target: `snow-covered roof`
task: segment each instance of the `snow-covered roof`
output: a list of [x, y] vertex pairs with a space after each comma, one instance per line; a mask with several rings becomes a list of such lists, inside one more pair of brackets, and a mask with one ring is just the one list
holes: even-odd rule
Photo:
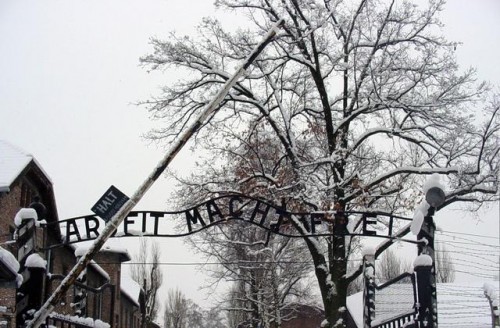
[[108, 273], [98, 264], [93, 260], [92, 259], [89, 265], [91, 267], [103, 277], [107, 280], [110, 280], [110, 277]]
[[55, 312], [51, 312], [48, 317], [57, 318], [63, 320], [69, 323], [74, 323], [80, 325], [80, 326], [98, 328], [110, 328], [109, 324], [98, 319], [93, 320], [95, 319], [88, 317], [84, 317], [72, 316], [65, 314], [60, 314]]
[[25, 152], [19, 148], [3, 140], [0, 140], [0, 190], [4, 189], [9, 188], [14, 181], [26, 167], [33, 159], [32, 155]]
[[[90, 261], [89, 266], [91, 267], [99, 274], [107, 280], [110, 280], [110, 277], [108, 273], [98, 264], [93, 260]], [[88, 248], [90, 246], [84, 246], [80, 245], [70, 244], [69, 247], [75, 252], [75, 256], [80, 256], [84, 254]]]
[[123, 271], [122, 270], [121, 279], [121, 292], [123, 293], [138, 306], [140, 306], [139, 303], [139, 297], [141, 288], [140, 288], [139, 284], [135, 281], [129, 276], [123, 273]]
[[27, 166], [32, 160], [44, 174], [46, 178], [50, 180], [50, 178], [32, 155], [4, 140], [0, 140], [0, 191], [8, 191], [10, 187], [15, 180]]
[[121, 255], [124, 256], [123, 262], [124, 261], [130, 261], [131, 259], [130, 255], [127, 249], [123, 247], [114, 245], [107, 245], [105, 244], [103, 248], [102, 246], [101, 252], [105, 252], [116, 253]]
[[[100, 252], [116, 253], [122, 255], [123, 257], [122, 261], [130, 261], [131, 259], [130, 254], [126, 248], [122, 246], [120, 240], [116, 239], [108, 239], [100, 250]], [[83, 256], [88, 250], [92, 245], [95, 241], [84, 241], [72, 246], [75, 252], [75, 256]]]
[[1, 247], [0, 248], [0, 265], [2, 265], [10, 271], [14, 277], [17, 276], [17, 272], [19, 271], [20, 265], [16, 259], [13, 254]]
[[[466, 283], [437, 283], [438, 310], [438, 317], [439, 327], [444, 328], [458, 327], [465, 328], [491, 328], [491, 312], [489, 303], [485, 295], [483, 283], [477, 282], [470, 282]], [[363, 293], [361, 292], [347, 297], [347, 306], [350, 313], [358, 327], [363, 327]], [[498, 295], [499, 282], [496, 281], [489, 284], [497, 289], [496, 295]], [[375, 313], [377, 313], [377, 296], [375, 296]], [[395, 302], [400, 303], [404, 300], [400, 298]], [[411, 302], [411, 296], [405, 299]], [[410, 308], [413, 304], [408, 304]]]

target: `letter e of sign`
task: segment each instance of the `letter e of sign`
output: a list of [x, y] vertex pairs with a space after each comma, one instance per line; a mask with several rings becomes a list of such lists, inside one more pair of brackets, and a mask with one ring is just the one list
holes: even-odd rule
[[376, 231], [372, 230], [368, 230], [367, 227], [369, 225], [376, 225], [378, 221], [374, 220], [369, 220], [369, 218], [376, 218], [376, 215], [372, 214], [364, 214], [362, 218], [363, 222], [363, 235], [369, 236], [373, 236], [377, 234]]

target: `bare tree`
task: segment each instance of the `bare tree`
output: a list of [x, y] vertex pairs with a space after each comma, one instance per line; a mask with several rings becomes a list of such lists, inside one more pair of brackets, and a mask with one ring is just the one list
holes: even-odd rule
[[247, 320], [247, 315], [245, 311], [246, 310], [245, 301], [243, 296], [245, 292], [244, 288], [244, 284], [240, 283], [234, 283], [232, 287], [227, 296], [227, 303], [225, 308], [227, 312], [226, 318], [229, 328], [238, 328], [239, 325]]
[[216, 307], [212, 307], [212, 308], [204, 311], [203, 316], [204, 317], [203, 328], [231, 328], [231, 326], [227, 326], [224, 321], [223, 312], [220, 308]]
[[163, 282], [163, 275], [162, 270], [159, 265], [161, 252], [158, 243], [154, 242], [150, 244], [146, 238], [141, 238], [139, 252], [133, 256], [135, 264], [130, 267], [132, 279], [138, 283], [144, 291], [145, 299], [145, 307], [142, 313], [142, 327], [146, 327], [158, 317], [159, 304], [158, 297], [158, 291]]
[[[347, 292], [347, 295], [352, 295], [361, 291], [364, 289], [364, 283], [363, 276], [359, 275], [349, 284]], [[348, 263], [347, 274], [350, 275], [358, 269], [362, 263], [359, 261], [349, 261]]]
[[168, 292], [167, 297], [165, 301], [164, 312], [164, 328], [186, 328], [188, 319], [188, 301], [185, 297], [183, 293], [178, 289], [170, 289]]
[[182, 291], [178, 289], [169, 289], [165, 302], [164, 317], [164, 328], [224, 328], [225, 326], [222, 321], [219, 309], [215, 308], [204, 310], [199, 307], [196, 303], [191, 300], [186, 298]]
[[411, 272], [412, 268], [410, 263], [404, 261], [395, 254], [392, 250], [388, 249], [383, 254], [382, 259], [377, 263], [376, 274], [379, 281], [384, 282], [388, 281], [397, 277], [406, 272]]
[[283, 320], [282, 311], [288, 303], [300, 301], [308, 302], [311, 295], [307, 277], [311, 270], [311, 264], [305, 249], [296, 240], [275, 236], [267, 236], [267, 232], [257, 227], [249, 226], [242, 228], [240, 222], [229, 222], [222, 227], [217, 227], [217, 233], [210, 231], [191, 241], [194, 247], [211, 262], [217, 261], [221, 265], [204, 268], [204, 271], [213, 277], [212, 285], [216, 286], [222, 280], [233, 284], [233, 291], [227, 294], [221, 308], [229, 312], [234, 326], [246, 321], [252, 327], [280, 327]]
[[[444, 0], [431, 1], [427, 4], [404, 1], [360, 0], [356, 1], [238, 0], [218, 0], [218, 6], [245, 13], [252, 25], [247, 30], [229, 33], [215, 20], [206, 18], [200, 26], [200, 37], [196, 39], [171, 36], [168, 41], [153, 39], [154, 52], [142, 58], [142, 63], [152, 69], [180, 68], [189, 72], [184, 80], [175, 85], [164, 88], [164, 93], [146, 103], [154, 119], [166, 120], [162, 129], [150, 132], [151, 139], [168, 141], [174, 140], [228, 77], [234, 66], [247, 55], [259, 36], [280, 18], [286, 19], [282, 33], [248, 69], [247, 77], [233, 88], [209, 123], [197, 134], [196, 145], [211, 153], [210, 159], [201, 164], [204, 172], [191, 178], [186, 187], [206, 195], [213, 195], [236, 190], [302, 211], [335, 211], [337, 218], [325, 217], [324, 222], [332, 233], [341, 222], [358, 220], [355, 216], [347, 217], [341, 213], [352, 210], [374, 210], [407, 215], [419, 200], [421, 187], [426, 175], [438, 173], [447, 177], [448, 189], [444, 206], [460, 200], [476, 206], [498, 199], [500, 106], [498, 96], [490, 93], [487, 85], [476, 82], [473, 69], [460, 71], [455, 61], [452, 43], [437, 34], [438, 16], [444, 5]], [[325, 311], [325, 327], [345, 327], [347, 287], [357, 276], [346, 274], [352, 239], [342, 235], [312, 237], [305, 223], [292, 217], [290, 224], [301, 234], [311, 256]], [[239, 171], [246, 171], [246, 177], [242, 180]]]
[[450, 255], [445, 246], [440, 244], [441, 243], [436, 243], [435, 257], [436, 277], [436, 282], [441, 283], [449, 283], [454, 282], [455, 276], [455, 267], [452, 259]]
[[[217, 227], [217, 234], [210, 230], [188, 238], [191, 245], [200, 253], [207, 257], [207, 261], [221, 263], [217, 267], [210, 266], [203, 269], [213, 278], [212, 285], [217, 286], [221, 280], [232, 283], [234, 290], [226, 295], [224, 307], [230, 312], [232, 325], [236, 326], [245, 321], [250, 327], [275, 328], [281, 327], [282, 321], [290, 319], [291, 311], [284, 311], [288, 304], [294, 302], [309, 303], [312, 293], [309, 285], [312, 266], [308, 252], [301, 240], [274, 235], [253, 225], [242, 226], [240, 222], [229, 221], [222, 226]], [[227, 172], [236, 176], [240, 180], [253, 179], [248, 173], [260, 167], [274, 165], [279, 159], [279, 145], [272, 139], [262, 140], [262, 137], [253, 137], [241, 148], [246, 148], [247, 154], [244, 160], [238, 156], [228, 159], [233, 164], [225, 167]], [[198, 188], [192, 188], [187, 178], [183, 183], [184, 187], [178, 193], [179, 202], [185, 206], [205, 199], [211, 195]], [[242, 194], [251, 194], [253, 186], [233, 185], [233, 191]], [[265, 151], [265, 158], [252, 154], [256, 148]], [[253, 212], [248, 209], [238, 210], [249, 218]], [[289, 178], [287, 172], [281, 172], [281, 179]], [[257, 134], [265, 133], [261, 128]], [[284, 312], [288, 313], [285, 317], [281, 316]]]

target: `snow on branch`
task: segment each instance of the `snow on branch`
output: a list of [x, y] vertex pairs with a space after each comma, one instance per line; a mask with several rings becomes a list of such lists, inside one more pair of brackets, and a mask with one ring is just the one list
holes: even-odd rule
[[[397, 176], [403, 174], [408, 174], [429, 175], [437, 173], [440, 174], [452, 174], [457, 173], [461, 170], [455, 167], [437, 168], [408, 167], [401, 167], [385, 173], [380, 175], [371, 181], [372, 182], [367, 183], [365, 189], [370, 189], [375, 186], [392, 177]], [[362, 194], [363, 190], [356, 190], [350, 194], [346, 195], [345, 200], [347, 202], [351, 201], [358, 196]]]

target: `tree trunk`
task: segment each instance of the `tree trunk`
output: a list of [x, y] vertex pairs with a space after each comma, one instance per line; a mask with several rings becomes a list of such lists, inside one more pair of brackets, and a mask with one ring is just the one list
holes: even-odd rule
[[[145, 328], [146, 326], [146, 319], [147, 307], [145, 302], [144, 307], [142, 310], [141, 321], [141, 328]], [[143, 290], [146, 291], [146, 279], [143, 279]]]

